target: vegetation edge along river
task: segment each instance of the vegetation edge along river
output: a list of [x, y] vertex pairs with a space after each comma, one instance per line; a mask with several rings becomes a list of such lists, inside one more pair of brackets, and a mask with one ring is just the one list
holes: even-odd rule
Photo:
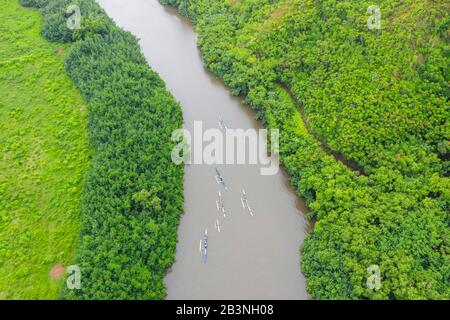
[[[72, 43], [65, 64], [66, 71], [88, 103], [88, 124], [89, 136], [94, 152], [85, 180], [81, 208], [81, 233], [75, 261], [82, 271], [83, 284], [79, 290], [68, 290], [64, 287], [62, 297], [68, 299], [162, 299], [167, 295], [163, 280], [166, 271], [174, 262], [179, 218], [183, 208], [183, 167], [175, 165], [171, 160], [171, 151], [175, 145], [170, 139], [173, 130], [181, 128], [183, 120], [180, 106], [166, 90], [164, 82], [149, 67], [141, 52], [137, 39], [114, 24], [94, 0], [21, 0], [21, 5], [38, 7], [44, 18], [42, 33], [49, 41]], [[67, 26], [67, 8], [74, 4], [78, 5], [83, 15], [83, 22], [80, 29], [70, 30]]]
[[[280, 148], [282, 164], [289, 172], [294, 189], [304, 197], [317, 220], [314, 231], [302, 246], [302, 268], [307, 278], [307, 289], [314, 299], [448, 299], [450, 283], [448, 215], [450, 195], [448, 172], [449, 165], [448, 42], [449, 10], [446, 1], [434, 1], [432, 7], [425, 1], [415, 1], [414, 5], [401, 1], [377, 1], [383, 12], [385, 28], [381, 31], [368, 29], [367, 24], [367, 8], [374, 4], [369, 1], [349, 1], [245, 0], [239, 1], [217, 0], [159, 0], [164, 4], [171, 4], [197, 24], [198, 41], [206, 66], [226, 83], [236, 95], [242, 94], [266, 126], [281, 129]], [[318, 141], [306, 131], [300, 115], [288, 92], [279, 86], [279, 82], [287, 84], [301, 103], [314, 131], [334, 151], [359, 164], [367, 176], [357, 174], [323, 151]], [[381, 287], [374, 288], [366, 283], [375, 268], [381, 272]]]

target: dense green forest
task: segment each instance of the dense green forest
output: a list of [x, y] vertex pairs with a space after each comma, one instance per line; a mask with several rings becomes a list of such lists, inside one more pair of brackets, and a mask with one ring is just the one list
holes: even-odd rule
[[[289, 172], [293, 186], [306, 199], [312, 215], [317, 219], [314, 231], [302, 246], [302, 269], [307, 277], [307, 287], [313, 298], [324, 299], [450, 299], [449, 216], [450, 185], [449, 180], [450, 127], [449, 122], [449, 2], [444, 0], [393, 1], [381, 0], [377, 2], [381, 9], [381, 29], [368, 29], [367, 22], [372, 1], [253, 0], [159, 0], [164, 4], [173, 5], [196, 23], [200, 46], [206, 65], [228, 85], [236, 95], [243, 95], [266, 126], [281, 129], [280, 148], [282, 163]], [[367, 267], [377, 264], [381, 270], [382, 286], [378, 291], [367, 287]], [[348, 162], [356, 164], [361, 170], [349, 170]]]
[[86, 103], [64, 70], [64, 61], [67, 50], [66, 45], [48, 43], [40, 34], [42, 20], [39, 12], [21, 7], [17, 0], [2, 0], [0, 14], [0, 221], [0, 299], [56, 299], [59, 295], [63, 279], [49, 278], [49, 272], [55, 264], [68, 265], [73, 261], [80, 228], [79, 205], [82, 192], [83, 178], [87, 168], [89, 156]]
[[[61, 42], [73, 42], [65, 63], [66, 70], [88, 103], [88, 130], [94, 152], [86, 178], [81, 209], [81, 233], [76, 261], [82, 272], [82, 285], [80, 290], [64, 290], [63, 297], [69, 299], [160, 299], [165, 297], [166, 291], [162, 279], [174, 260], [178, 224], [183, 205], [183, 167], [172, 163], [170, 156], [174, 144], [170, 139], [172, 131], [182, 126], [182, 115], [180, 106], [166, 90], [163, 82], [156, 73], [150, 70], [135, 37], [117, 27], [93, 0], [21, 0], [22, 5], [40, 8], [44, 20], [42, 34], [49, 40]], [[71, 30], [66, 27], [68, 15], [65, 10], [72, 4], [79, 5], [83, 14], [83, 22], [80, 29]]]

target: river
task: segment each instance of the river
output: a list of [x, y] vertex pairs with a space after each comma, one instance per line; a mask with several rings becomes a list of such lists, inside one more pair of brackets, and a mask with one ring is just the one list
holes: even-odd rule
[[[261, 176], [258, 165], [218, 165], [219, 169], [228, 185], [230, 191], [224, 191], [214, 178], [214, 165], [191, 165], [186, 167], [184, 184], [185, 192], [185, 212], [180, 221], [176, 259], [172, 269], [164, 279], [168, 290], [168, 299], [308, 299], [304, 277], [300, 270], [300, 258], [299, 247], [311, 228], [304, 214], [306, 210], [304, 204], [294, 193], [283, 170], [273, 176]], [[166, 83], [168, 89], [182, 105], [186, 128], [192, 132], [194, 121], [203, 121], [203, 128], [219, 128], [218, 121], [221, 117], [230, 128], [261, 128], [252, 110], [243, 104], [241, 98], [231, 96], [229, 90], [223, 83], [204, 68], [200, 53], [196, 45], [197, 38], [192, 24], [173, 9], [162, 5], [156, 0], [97, 0], [107, 13], [118, 25], [139, 38], [142, 50], [152, 69], [156, 71]], [[199, 242], [206, 228], [208, 232], [208, 259], [205, 265], [199, 250]], [[241, 188], [245, 188], [254, 217], [242, 208], [241, 199]], [[220, 189], [227, 212], [226, 220], [219, 214], [216, 205]], [[220, 233], [213, 225], [218, 218], [220, 222]]]

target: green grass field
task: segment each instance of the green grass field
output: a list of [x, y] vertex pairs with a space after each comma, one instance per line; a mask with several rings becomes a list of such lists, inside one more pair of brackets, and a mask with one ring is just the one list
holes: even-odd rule
[[84, 174], [86, 170], [90, 152], [87, 135], [85, 102], [64, 71], [63, 62], [68, 46], [48, 43], [40, 34], [42, 19], [37, 11], [21, 7], [17, 0], [3, 0], [0, 12], [0, 115], [0, 299], [54, 299], [58, 297], [64, 279], [54, 280], [48, 274], [54, 264], [69, 265], [73, 260], [79, 232], [79, 206]]

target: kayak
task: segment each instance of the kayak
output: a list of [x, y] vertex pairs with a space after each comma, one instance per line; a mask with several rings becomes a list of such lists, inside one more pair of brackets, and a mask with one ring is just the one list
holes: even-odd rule
[[220, 173], [217, 168], [215, 168], [216, 174], [215, 178], [217, 183], [222, 185], [226, 191], [228, 191], [228, 187], [226, 186], [225, 181], [223, 177]]
[[220, 117], [219, 120], [219, 125], [222, 130], [227, 130], [228, 128], [223, 119]]
[[219, 190], [218, 194], [220, 199], [216, 200], [216, 206], [218, 211], [220, 212], [220, 211], [224, 212], [225, 210], [223, 201], [221, 196], [221, 192]]
[[219, 233], [221, 232], [220, 223], [219, 219], [217, 218], [215, 223], [215, 227]]
[[206, 265], [207, 262], [208, 244], [208, 240], [207, 229], [205, 229], [205, 233], [203, 238], [202, 249], [203, 260]]
[[248, 202], [247, 194], [246, 193], [244, 189], [242, 189], [242, 193], [241, 202], [242, 205], [244, 210], [246, 210], [247, 209], [252, 217], [253, 217], [253, 213], [251, 208]]

